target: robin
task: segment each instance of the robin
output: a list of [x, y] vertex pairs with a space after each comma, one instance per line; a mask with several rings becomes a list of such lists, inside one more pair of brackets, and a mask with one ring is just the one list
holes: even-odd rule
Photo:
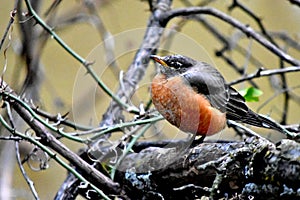
[[245, 123], [259, 127], [274, 129], [281, 132], [287, 131], [274, 121], [268, 118], [254, 112], [246, 105], [245, 100], [237, 91], [226, 83], [224, 78], [216, 68], [204, 62], [194, 60], [194, 59], [180, 55], [173, 55], [162, 57], [153, 55], [149, 57], [160, 64], [160, 72], [154, 78], [152, 82], [151, 89], [152, 101], [157, 110], [162, 114], [165, 119], [183, 131], [192, 133], [203, 136], [216, 134], [225, 128], [227, 119]]

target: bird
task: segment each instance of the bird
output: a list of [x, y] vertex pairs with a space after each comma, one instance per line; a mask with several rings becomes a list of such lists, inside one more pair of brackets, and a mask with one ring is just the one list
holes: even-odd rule
[[169, 122], [184, 132], [188, 132], [198, 136], [209, 136], [220, 132], [227, 126], [227, 120], [232, 120], [238, 122], [245, 123], [253, 126], [271, 129], [286, 133], [289, 132], [272, 119], [256, 113], [248, 107], [243, 96], [234, 88], [227, 84], [221, 73], [214, 67], [207, 63], [195, 60], [185, 56], [176, 54], [174, 55], [168, 55], [163, 57], [155, 55], [149, 56], [152, 60], [159, 64], [159, 71], [153, 79], [151, 85], [151, 95], [152, 101], [157, 111]]

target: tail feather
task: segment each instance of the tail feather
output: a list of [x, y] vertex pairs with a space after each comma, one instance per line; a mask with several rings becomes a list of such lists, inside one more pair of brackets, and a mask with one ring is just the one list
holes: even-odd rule
[[276, 130], [280, 132], [283, 132], [287, 130], [279, 124], [279, 123], [268, 117], [263, 115], [257, 114], [259, 120], [262, 126], [262, 127]]
[[256, 126], [264, 128], [272, 129], [282, 133], [289, 137], [293, 138], [297, 137], [297, 134], [293, 133], [292, 133], [287, 130], [281, 125], [277, 122], [271, 118], [260, 114], [255, 113], [249, 109], [249, 110], [246, 117], [241, 120], [241, 121], [250, 125]]
[[249, 109], [245, 102], [245, 101], [244, 97], [239, 94], [234, 88], [230, 87], [228, 87], [229, 98], [227, 99], [226, 104], [226, 115], [227, 119], [228, 119], [245, 123], [251, 125], [264, 128], [273, 129], [285, 134], [285, 135], [289, 137], [294, 138], [300, 137], [300, 134], [299, 136], [295, 133], [291, 133], [278, 123], [272, 119], [266, 116], [258, 114]]

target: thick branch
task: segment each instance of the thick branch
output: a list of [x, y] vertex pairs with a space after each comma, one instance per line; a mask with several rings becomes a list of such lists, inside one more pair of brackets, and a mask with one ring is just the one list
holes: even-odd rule
[[[259, 199], [270, 199], [270, 197], [279, 198], [283, 196], [287, 187], [291, 192], [289, 197], [295, 197], [300, 184], [300, 145], [294, 141], [288, 140], [282, 140], [281, 144], [277, 147], [273, 144], [264, 140], [252, 138], [248, 138], [246, 142], [218, 143], [204, 143], [191, 149], [184, 151], [179, 148], [148, 148], [138, 153], [134, 153], [126, 157], [119, 168], [117, 175], [117, 179], [122, 185], [131, 198], [135, 199], [144, 198], [148, 199], [156, 197], [162, 197], [165, 199], [194, 199], [203, 196], [209, 196], [213, 199], [221, 198], [226, 196], [231, 197], [238, 194], [244, 199], [251, 195]], [[264, 185], [269, 187], [271, 193], [264, 194], [262, 190], [252, 191], [250, 186], [255, 186], [263, 188]]]

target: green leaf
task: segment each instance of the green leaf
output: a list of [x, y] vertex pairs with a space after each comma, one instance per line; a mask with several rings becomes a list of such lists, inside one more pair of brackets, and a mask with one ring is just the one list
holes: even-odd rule
[[240, 94], [244, 97], [247, 102], [257, 102], [259, 101], [259, 97], [264, 93], [262, 91], [256, 88], [252, 87], [247, 87], [249, 88], [246, 88], [240, 91]]

